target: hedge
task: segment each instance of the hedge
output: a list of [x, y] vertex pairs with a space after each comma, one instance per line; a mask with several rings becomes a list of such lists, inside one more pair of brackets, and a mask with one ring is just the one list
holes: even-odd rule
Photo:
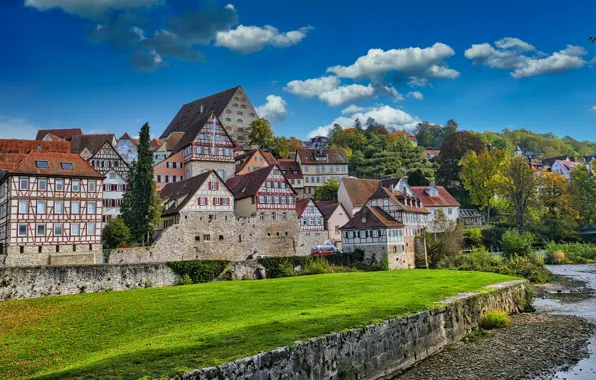
[[219, 278], [225, 271], [231, 262], [227, 260], [196, 260], [194, 261], [188, 261], [168, 262], [167, 265], [176, 273], [182, 277], [187, 276], [192, 280], [192, 283], [202, 283], [211, 282]]

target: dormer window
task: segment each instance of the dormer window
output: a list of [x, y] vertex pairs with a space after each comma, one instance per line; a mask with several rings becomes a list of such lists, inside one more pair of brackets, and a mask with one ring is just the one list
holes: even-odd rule
[[39, 168], [48, 168], [49, 166], [48, 161], [42, 161], [38, 160], [37, 162], [36, 160], [36, 167]]
[[62, 162], [61, 165], [62, 169], [67, 170], [73, 170], [73, 164], [69, 162]]

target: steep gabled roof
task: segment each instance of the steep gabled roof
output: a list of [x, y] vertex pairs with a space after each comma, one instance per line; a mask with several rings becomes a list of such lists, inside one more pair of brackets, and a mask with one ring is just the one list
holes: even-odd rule
[[0, 153], [11, 154], [27, 154], [33, 151], [66, 153], [70, 153], [70, 146], [68, 142], [64, 141], [55, 141], [33, 140], [11, 139], [0, 139]]
[[[411, 186], [418, 199], [420, 199], [424, 207], [457, 207], [461, 204], [442, 186]], [[430, 196], [427, 191], [433, 187], [438, 190], [438, 196]]]
[[373, 179], [362, 179], [347, 177], [349, 178], [342, 178], [341, 183], [343, 183], [345, 188], [352, 203], [353, 207], [360, 207], [364, 206], [370, 197], [378, 188], [381, 181]]
[[179, 200], [167, 209], [163, 211], [162, 215], [165, 216], [175, 214], [181, 211], [193, 196], [205, 182], [209, 177], [212, 172], [226, 188], [231, 191], [226, 185], [223, 180], [219, 177], [215, 171], [212, 170], [182, 181], [167, 184], [160, 192], [160, 196], [166, 203], [171, 199]]
[[42, 129], [37, 131], [36, 140], [40, 140], [44, 138], [46, 134], [51, 134], [65, 140], [70, 141], [73, 136], [79, 136], [84, 134], [80, 128], [72, 128], [68, 129]]
[[93, 156], [99, 151], [106, 141], [111, 143], [115, 138], [115, 134], [91, 134], [89, 135], [73, 136], [70, 142], [72, 153], [80, 154], [86, 147]]
[[350, 229], [384, 228], [398, 228], [403, 227], [405, 225], [396, 220], [388, 214], [381, 208], [377, 206], [365, 206], [357, 212], [350, 221], [340, 228], [341, 230]]
[[10, 170], [14, 168], [26, 155], [27, 154], [16, 154], [0, 153], [0, 170]]
[[120, 154], [115, 148], [110, 141], [105, 141], [99, 148], [92, 156], [89, 160], [93, 159], [99, 152], [103, 146], [108, 145], [119, 158], [129, 169], [131, 166]]
[[125, 132], [118, 140], [118, 141], [122, 139], [127, 139], [131, 141], [134, 145], [138, 147], [139, 143], [139, 140], [133, 138]]
[[[303, 179], [303, 174], [299, 163], [292, 159], [277, 159], [277, 163], [280, 169], [283, 172], [287, 179]], [[294, 174], [294, 172], [295, 171], [298, 173]]]
[[[315, 149], [299, 149], [297, 152], [297, 156], [300, 157], [300, 162], [304, 164], [348, 164], [349, 160], [345, 153], [342, 149], [323, 149], [321, 153]], [[324, 157], [327, 159], [324, 161], [318, 161], [316, 157]]]
[[192, 125], [189, 126], [172, 151], [172, 155], [177, 153], [186, 147], [191, 144], [196, 137], [201, 131], [207, 123], [212, 116], [214, 116], [221, 126], [224, 131], [226, 135], [234, 145], [236, 144], [225, 128], [215, 113], [203, 113], [202, 116], [192, 120]]
[[[225, 182], [229, 189], [233, 192], [236, 199], [241, 199], [250, 196], [255, 195], [263, 183], [267, 178], [273, 169], [277, 168], [279, 171], [278, 165], [271, 165], [243, 175], [238, 175], [230, 178]], [[284, 177], [289, 188], [296, 194], [296, 192], [287, 180], [287, 179], [280, 170], [281, 175]]]
[[[10, 174], [20, 174], [50, 176], [75, 177], [100, 178], [102, 179], [106, 177], [99, 173], [86, 161], [78, 154], [67, 153], [41, 152], [34, 151], [25, 156], [14, 168], [9, 171]], [[45, 168], [39, 168], [36, 161], [47, 161], [49, 167]], [[72, 163], [73, 170], [64, 169], [61, 163]]]
[[152, 141], [150, 142], [152, 151], [156, 151], [161, 147], [162, 143], [160, 140], [154, 138], [154, 139], [150, 140]]
[[341, 203], [336, 201], [318, 201], [316, 202], [315, 202], [317, 206], [323, 215], [326, 222], [330, 218], [339, 206], [340, 207], [345, 211], [347, 216], [349, 217], [349, 215]]
[[574, 168], [581, 164], [582, 163], [566, 160], [555, 160], [556, 163], [558, 163], [568, 172], [572, 171]]
[[236, 172], [242, 171], [246, 166], [251, 159], [258, 153], [262, 156], [265, 161], [270, 165], [274, 165], [278, 162], [276, 160], [270, 152], [259, 150], [261, 149], [255, 149], [243, 154], [234, 157], [235, 161], [242, 161], [236, 169]]
[[312, 201], [314, 205], [319, 211], [322, 215], [323, 213], [316, 203], [311, 197], [307, 197], [299, 200], [296, 203], [296, 210], [299, 218], [302, 215], [308, 206], [308, 204]]
[[416, 137], [412, 134], [406, 131], [402, 130], [393, 130], [389, 135], [389, 137], [403, 137], [407, 138], [411, 140], [416, 140]]
[[424, 207], [424, 203], [421, 207], [416, 207], [407, 205], [407, 200], [419, 201], [417, 198], [408, 196], [399, 191], [389, 189], [383, 186], [379, 186], [376, 192], [372, 195], [371, 195], [370, 199], [389, 198], [399, 207], [408, 212], [417, 213], [427, 214], [431, 213]]

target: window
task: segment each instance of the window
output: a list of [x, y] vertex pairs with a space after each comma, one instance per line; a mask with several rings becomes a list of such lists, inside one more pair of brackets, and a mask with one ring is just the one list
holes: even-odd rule
[[90, 214], [95, 214], [96, 212], [96, 203], [94, 202], [88, 202], [88, 208], [87, 213]]
[[88, 191], [91, 192], [96, 192], [97, 184], [96, 186], [96, 181], [92, 180], [89, 180], [88, 183]]
[[[217, 173], [220, 178], [225, 181], [227, 176], [226, 177], [226, 173], [225, 170], [217, 170]], [[219, 183], [218, 185], [218, 190], [219, 188]]]
[[212, 241], [210, 239], [210, 234], [204, 234], [203, 236], [203, 240], [204, 242], [208, 242]]
[[80, 192], [80, 180], [72, 180], [72, 191], [75, 192]]
[[19, 182], [19, 189], [22, 190], [28, 190], [29, 186], [29, 179], [27, 178], [21, 178]]
[[283, 212], [282, 215], [282, 219], [286, 220], [287, 218], [287, 212]]
[[54, 224], [54, 235], [57, 236], [61, 236], [63, 233], [63, 225], [61, 224]]
[[37, 183], [39, 192], [40, 191], [44, 191], [47, 190], [47, 180], [45, 179], [39, 179]]
[[80, 225], [77, 223], [72, 223], [71, 226], [70, 233], [71, 231], [71, 236], [78, 236], [80, 233]]
[[219, 189], [219, 183], [216, 181], [210, 181], [209, 184], [209, 190], [210, 190], [214, 191]]
[[38, 200], [36, 210], [37, 214], [45, 214], [46, 212], [46, 201], [44, 201]]
[[36, 161], [36, 167], [39, 168], [47, 168], [49, 167], [48, 162], [49, 161]]
[[62, 169], [67, 170], [73, 170], [73, 164], [70, 162], [62, 162], [61, 165]]
[[263, 221], [265, 217], [264, 213], [262, 211], [259, 215], [260, 220]]
[[55, 183], [56, 191], [64, 191], [64, 179], [56, 179]]
[[24, 200], [19, 200], [18, 205], [18, 213], [20, 214], [24, 214], [28, 212], [28, 201]]
[[27, 236], [27, 224], [19, 224], [18, 227], [18, 236]]
[[272, 212], [271, 217], [272, 220], [276, 220], [276, 213], [274, 212]]
[[80, 202], [72, 202], [71, 205], [71, 213], [74, 214], [79, 214], [80, 212]]
[[44, 224], [37, 224], [36, 227], [36, 236], [45, 236], [46, 229], [46, 225]]
[[379, 237], [379, 231], [377, 230], [373, 230], [372, 233], [372, 237]]
[[207, 197], [199, 197], [198, 203], [200, 204], [198, 205], [207, 205]]
[[238, 123], [242, 123], [244, 121], [241, 119], [237, 119], [237, 121]]
[[448, 215], [452, 215], [453, 212], [451, 208], [448, 208], [447, 211], [448, 211]]
[[243, 115], [243, 112], [242, 111], [238, 111], [237, 114], [238, 115]]
[[57, 214], [62, 214], [63, 212], [63, 202], [61, 201], [55, 201], [54, 206], [54, 213]]
[[95, 233], [95, 223], [87, 223], [87, 235], [94, 235]]

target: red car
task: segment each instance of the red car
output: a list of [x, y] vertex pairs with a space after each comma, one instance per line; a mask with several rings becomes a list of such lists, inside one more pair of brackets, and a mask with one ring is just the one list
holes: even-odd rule
[[339, 249], [336, 247], [332, 245], [316, 245], [311, 248], [311, 256], [312, 256], [335, 255], [340, 253]]

